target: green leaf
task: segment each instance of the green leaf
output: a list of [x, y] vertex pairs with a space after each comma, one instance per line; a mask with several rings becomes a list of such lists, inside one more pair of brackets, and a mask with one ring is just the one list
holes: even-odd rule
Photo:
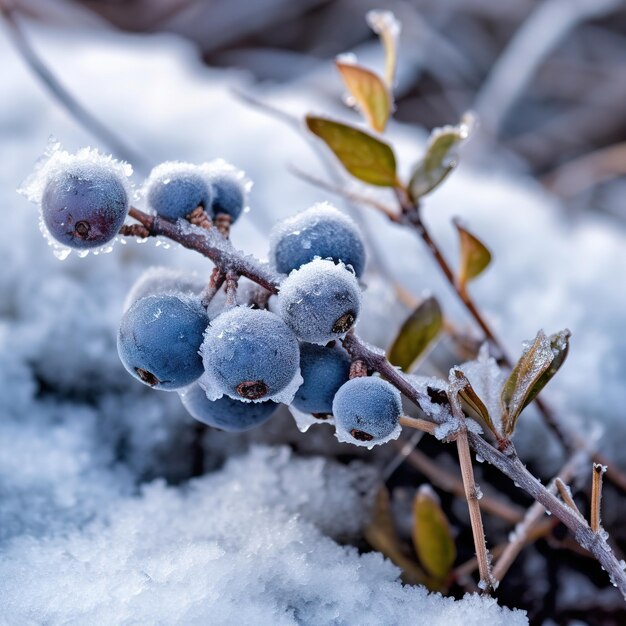
[[504, 433], [507, 437], [513, 433], [519, 416], [525, 406], [535, 387], [554, 361], [555, 355], [552, 350], [550, 341], [543, 331], [539, 331], [533, 343], [527, 347], [505, 383], [502, 392], [501, 397], [503, 412], [502, 420]]
[[408, 584], [424, 584], [428, 582], [426, 574], [417, 563], [406, 555], [401, 542], [397, 535], [391, 514], [389, 493], [383, 485], [378, 492], [375, 500], [370, 523], [364, 529], [364, 537], [373, 548], [383, 554], [403, 571], [403, 581]]
[[467, 288], [467, 283], [477, 277], [487, 268], [491, 261], [492, 255], [485, 245], [475, 236], [464, 228], [456, 219], [454, 222], [460, 237], [460, 265], [458, 275], [459, 288], [463, 291]]
[[410, 371], [412, 366], [429, 344], [440, 332], [443, 322], [443, 315], [437, 300], [432, 296], [422, 301], [404, 322], [388, 353], [388, 358], [392, 364], [400, 367], [405, 371]]
[[537, 380], [530, 391], [525, 400], [522, 409], [529, 405], [553, 377], [564, 363], [569, 353], [569, 340], [571, 335], [570, 330], [566, 329], [550, 336], [550, 344], [554, 357], [549, 366]]
[[435, 580], [445, 584], [456, 558], [456, 550], [449, 523], [440, 505], [437, 497], [430, 486], [424, 485], [418, 491], [413, 505], [414, 521], [412, 536], [414, 545], [421, 564]]
[[391, 113], [392, 101], [390, 93], [385, 83], [377, 74], [361, 66], [338, 59], [336, 65], [342, 76], [346, 87], [370, 126], [377, 132], [383, 132]]
[[452, 372], [456, 380], [455, 385], [458, 390], [457, 393], [463, 404], [463, 408], [472, 416], [483, 422], [488, 429], [498, 438], [500, 438], [500, 434], [493, 422], [487, 408], [479, 396], [478, 396], [465, 375], [460, 369], [454, 368]]
[[351, 126], [324, 118], [308, 115], [305, 120], [310, 131], [322, 139], [334, 153], [347, 171], [357, 178], [372, 185], [391, 187], [398, 185], [396, 170], [396, 160], [392, 148], [386, 143], [369, 134]]
[[473, 115], [466, 113], [458, 126], [446, 126], [434, 129], [431, 134], [426, 150], [426, 154], [416, 167], [409, 183], [409, 191], [412, 199], [416, 201], [439, 186], [456, 166], [457, 162], [457, 149], [470, 135], [473, 124]]

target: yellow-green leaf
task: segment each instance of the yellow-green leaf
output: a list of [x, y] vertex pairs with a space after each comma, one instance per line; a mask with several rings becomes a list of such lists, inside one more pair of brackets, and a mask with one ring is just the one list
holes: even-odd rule
[[557, 372], [566, 360], [569, 350], [569, 340], [571, 335], [570, 330], [566, 329], [550, 336], [549, 341], [554, 357], [549, 366], [537, 380], [529, 392], [525, 400], [522, 409], [530, 404]]
[[473, 118], [471, 114], [465, 114], [460, 124], [456, 126], [446, 126], [434, 129], [430, 136], [425, 155], [416, 167], [409, 183], [409, 191], [412, 198], [416, 200], [429, 193], [439, 186], [456, 166], [457, 162], [457, 149], [470, 135], [473, 124]]
[[390, 89], [392, 88], [394, 79], [397, 59], [397, 43], [400, 31], [400, 24], [392, 12], [383, 10], [370, 10], [366, 16], [367, 23], [374, 32], [378, 34], [383, 45], [385, 53], [385, 79]]
[[310, 131], [319, 137], [326, 143], [349, 173], [359, 179], [372, 185], [393, 187], [398, 184], [396, 172], [396, 160], [392, 148], [386, 143], [369, 134], [351, 126], [324, 118], [308, 115], [305, 120]]
[[397, 535], [391, 514], [389, 493], [383, 485], [377, 494], [370, 523], [363, 530], [365, 538], [372, 547], [386, 556], [403, 571], [403, 582], [410, 584], [426, 584], [427, 576], [417, 563], [404, 553], [401, 542]]
[[381, 78], [373, 72], [361, 66], [337, 60], [336, 64], [347, 88], [369, 125], [377, 132], [383, 132], [391, 113], [392, 103], [390, 92]]
[[413, 542], [421, 564], [434, 579], [443, 583], [447, 580], [456, 557], [456, 550], [449, 523], [439, 503], [437, 496], [429, 486], [425, 485], [419, 489], [414, 502]]
[[405, 371], [409, 371], [413, 365], [429, 344], [440, 332], [443, 322], [443, 316], [436, 298], [430, 297], [422, 301], [404, 322], [389, 350], [388, 357], [391, 363], [400, 367]]
[[509, 437], [514, 431], [519, 415], [527, 404], [527, 400], [538, 382], [550, 367], [555, 357], [550, 341], [543, 331], [539, 331], [533, 343], [526, 348], [503, 387], [501, 398], [503, 413], [502, 419], [504, 434]]
[[468, 282], [480, 275], [488, 266], [492, 258], [491, 254], [487, 248], [479, 239], [464, 228], [459, 222], [455, 220], [455, 225], [459, 234], [460, 240], [460, 265], [458, 275], [458, 282], [461, 290], [465, 290]]
[[484, 403], [474, 390], [464, 373], [459, 368], [454, 368], [452, 371], [457, 382], [458, 388], [458, 395], [462, 402], [464, 410], [469, 413], [472, 417], [476, 418], [484, 424], [498, 439], [500, 435], [492, 420], [488, 410]]

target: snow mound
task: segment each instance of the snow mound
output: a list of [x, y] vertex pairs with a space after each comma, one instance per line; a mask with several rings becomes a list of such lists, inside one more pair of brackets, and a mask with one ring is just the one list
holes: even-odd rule
[[[497, 607], [495, 600], [469, 596], [459, 602], [398, 583], [399, 570], [376, 552], [360, 556], [354, 548], [340, 546], [322, 532], [335, 535], [355, 532], [364, 521], [366, 511], [359, 491], [371, 487], [371, 473], [317, 459], [303, 460], [293, 458], [287, 449], [253, 448], [247, 456], [229, 461], [223, 470], [193, 481], [183, 489], [171, 488], [159, 480], [144, 486], [139, 497], [121, 498], [105, 504], [107, 514], [52, 539], [25, 537], [8, 544], [0, 558], [0, 594], [3, 600], [3, 618], [8, 623], [103, 623], [326, 624], [349, 623], [357, 614], [361, 624], [413, 624], [417, 618], [424, 623], [445, 625], [500, 624], [510, 626], [527, 623], [523, 613]], [[20, 567], [16, 572], [14, 560], [19, 557]]]

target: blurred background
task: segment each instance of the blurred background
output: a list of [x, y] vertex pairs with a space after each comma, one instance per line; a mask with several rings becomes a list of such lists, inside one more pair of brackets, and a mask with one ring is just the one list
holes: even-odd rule
[[400, 65], [396, 93], [396, 119], [429, 128], [456, 121], [464, 110], [474, 109], [481, 120], [482, 142], [475, 142], [474, 152], [498, 164], [506, 156], [508, 166], [523, 169], [567, 202], [572, 211], [588, 209], [626, 218], [624, 202], [626, 162], [626, 4], [620, 0], [512, 0], [504, 3], [485, 0], [425, 0], [376, 2], [365, 0], [140, 0], [12, 0], [15, 9], [39, 21], [82, 29], [119, 29], [136, 33], [174, 33], [192, 42], [199, 56], [209, 66], [244, 69], [260, 84], [311, 86], [328, 99], [340, 99], [339, 83], [328, 79], [329, 59], [349, 49], [375, 64], [380, 58], [377, 39], [362, 18], [371, 7], [391, 9], [402, 22]]

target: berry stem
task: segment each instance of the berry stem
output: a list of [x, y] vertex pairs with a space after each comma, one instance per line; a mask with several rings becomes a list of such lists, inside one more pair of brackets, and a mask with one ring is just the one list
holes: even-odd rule
[[194, 250], [213, 261], [223, 271], [234, 270], [240, 275], [246, 277], [260, 285], [273, 294], [277, 294], [279, 289], [280, 277], [267, 266], [238, 250], [215, 229], [205, 230], [186, 223], [173, 223], [154, 215], [150, 215], [132, 206], [129, 211], [129, 216], [141, 223], [147, 228], [151, 236], [162, 236], [170, 239], [189, 249]]
[[605, 469], [601, 464], [593, 463], [592, 480], [591, 510], [590, 525], [594, 533], [599, 533], [601, 529], [601, 514], [600, 510], [602, 490], [602, 479]]

